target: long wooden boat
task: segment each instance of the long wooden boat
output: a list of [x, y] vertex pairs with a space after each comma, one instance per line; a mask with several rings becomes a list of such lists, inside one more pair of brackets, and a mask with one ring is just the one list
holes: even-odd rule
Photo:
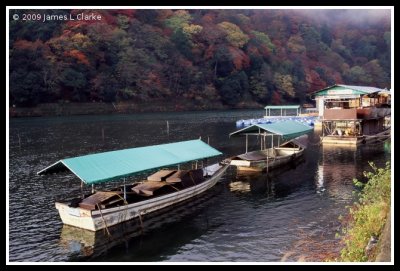
[[[64, 224], [60, 234], [60, 244], [66, 255], [73, 255], [75, 261], [94, 259], [108, 253], [113, 247], [133, 241], [139, 236], [146, 235], [150, 238], [150, 243], [154, 242], [158, 242], [158, 230], [169, 225], [181, 222], [181, 224], [183, 219], [188, 218], [192, 215], [212, 205], [216, 198], [223, 188], [222, 186], [216, 187], [217, 185], [203, 193], [181, 202], [170, 206], [127, 221], [108, 228], [109, 231], [102, 230], [96, 231], [91, 231]], [[153, 247], [158, 245], [153, 243]], [[155, 232], [155, 235], [150, 234]]]
[[[242, 171], [268, 171], [294, 161], [303, 155], [306, 145], [307, 137], [306, 133], [310, 132], [313, 128], [295, 121], [289, 120], [271, 124], [257, 124], [237, 131], [230, 134], [230, 136], [237, 136], [246, 135], [246, 152], [228, 159], [229, 164], [237, 167], [237, 170]], [[260, 150], [248, 152], [248, 135], [255, 135], [259, 137], [261, 145]], [[271, 143], [269, 148], [266, 148], [266, 138], [267, 136], [271, 137]], [[278, 138], [278, 144], [277, 146], [274, 146], [274, 138]], [[283, 144], [279, 144], [282, 139]]]
[[[224, 173], [228, 166], [217, 163], [203, 168], [184, 170], [160, 170], [143, 181], [121, 186], [107, 191], [93, 191], [89, 195], [66, 202], [56, 202], [56, 207], [64, 224], [93, 231], [97, 231], [132, 219], [165, 208], [189, 199], [202, 193], [214, 186]], [[62, 160], [37, 173], [39, 174], [52, 173], [64, 170], [70, 170], [86, 184], [91, 184], [118, 179], [143, 171], [203, 159], [221, 154], [221, 153], [200, 140], [187, 141], [101, 153], [66, 159]]]
[[250, 152], [236, 156], [231, 159], [230, 165], [236, 166], [238, 171], [268, 171], [282, 166], [291, 162], [293, 162], [302, 156], [305, 149], [305, 146], [299, 143], [295, 139], [282, 144], [278, 147], [269, 148], [264, 150]]

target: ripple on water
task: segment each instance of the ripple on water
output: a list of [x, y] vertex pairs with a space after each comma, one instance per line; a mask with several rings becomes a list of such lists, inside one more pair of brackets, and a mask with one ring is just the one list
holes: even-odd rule
[[[370, 149], [352, 150], [344, 148], [322, 148], [312, 145], [305, 151], [305, 162], [274, 175], [239, 178], [232, 169], [219, 186], [221, 191], [188, 214], [171, 213], [163, 226], [147, 232], [144, 236], [131, 238], [112, 246], [96, 247], [86, 246], [83, 241], [69, 242], [62, 240], [63, 227], [54, 205], [55, 200], [73, 197], [80, 193], [79, 182], [71, 175], [36, 176], [36, 172], [60, 159], [89, 153], [193, 139], [200, 137], [224, 153], [223, 157], [213, 158], [214, 161], [243, 152], [244, 142], [240, 139], [229, 139], [228, 134], [236, 129], [235, 122], [239, 119], [247, 119], [262, 116], [264, 111], [252, 111], [191, 112], [181, 113], [141, 114], [114, 116], [91, 116], [51, 118], [10, 119], [9, 178], [9, 261], [74, 261], [78, 260], [111, 261], [277, 261], [283, 259], [294, 260], [291, 252], [296, 247], [301, 248], [304, 240], [315, 239], [314, 244], [329, 244], [335, 240], [334, 235], [338, 228], [337, 216], [346, 212], [345, 206], [352, 201], [353, 184], [351, 179], [362, 177], [362, 172], [369, 169], [368, 160], [382, 166], [391, 154]], [[89, 256], [97, 249], [101, 249], [99, 256]], [[168, 120], [170, 129], [168, 134], [165, 127]], [[103, 141], [102, 128], [105, 136]]]

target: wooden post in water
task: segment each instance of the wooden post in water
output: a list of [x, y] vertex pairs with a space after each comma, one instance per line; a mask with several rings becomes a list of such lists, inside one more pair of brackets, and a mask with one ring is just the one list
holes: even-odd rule
[[169, 121], [167, 119], [167, 134], [169, 137]]

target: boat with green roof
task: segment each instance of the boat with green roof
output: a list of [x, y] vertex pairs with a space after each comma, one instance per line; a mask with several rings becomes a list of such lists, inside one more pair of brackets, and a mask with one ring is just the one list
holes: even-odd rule
[[[203, 163], [205, 159], [223, 154], [199, 139], [158, 145], [105, 152], [70, 158], [63, 159], [38, 172], [39, 175], [66, 171], [70, 171], [80, 179], [84, 184], [92, 185], [92, 193], [64, 202], [56, 202], [55, 205], [64, 224], [93, 231], [104, 229], [138, 217], [141, 221], [144, 215], [190, 199], [212, 188], [223, 175], [228, 166], [218, 163], [198, 168], [198, 160]], [[94, 184], [124, 179], [123, 186], [103, 191], [94, 191]], [[145, 180], [126, 184], [125, 178], [138, 173], [147, 172], [151, 170], [159, 170]], [[192, 169], [180, 169], [179, 165], [195, 161]]]

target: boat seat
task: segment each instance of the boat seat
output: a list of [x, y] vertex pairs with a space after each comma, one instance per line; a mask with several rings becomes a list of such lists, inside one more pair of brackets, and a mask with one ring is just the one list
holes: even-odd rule
[[150, 181], [166, 181], [167, 179], [168, 178], [173, 175], [178, 171], [176, 170], [159, 170], [159, 171], [147, 177], [147, 180]]
[[155, 191], [167, 185], [169, 185], [164, 181], [147, 181], [133, 187], [131, 190], [139, 195], [146, 196], [153, 196]]

